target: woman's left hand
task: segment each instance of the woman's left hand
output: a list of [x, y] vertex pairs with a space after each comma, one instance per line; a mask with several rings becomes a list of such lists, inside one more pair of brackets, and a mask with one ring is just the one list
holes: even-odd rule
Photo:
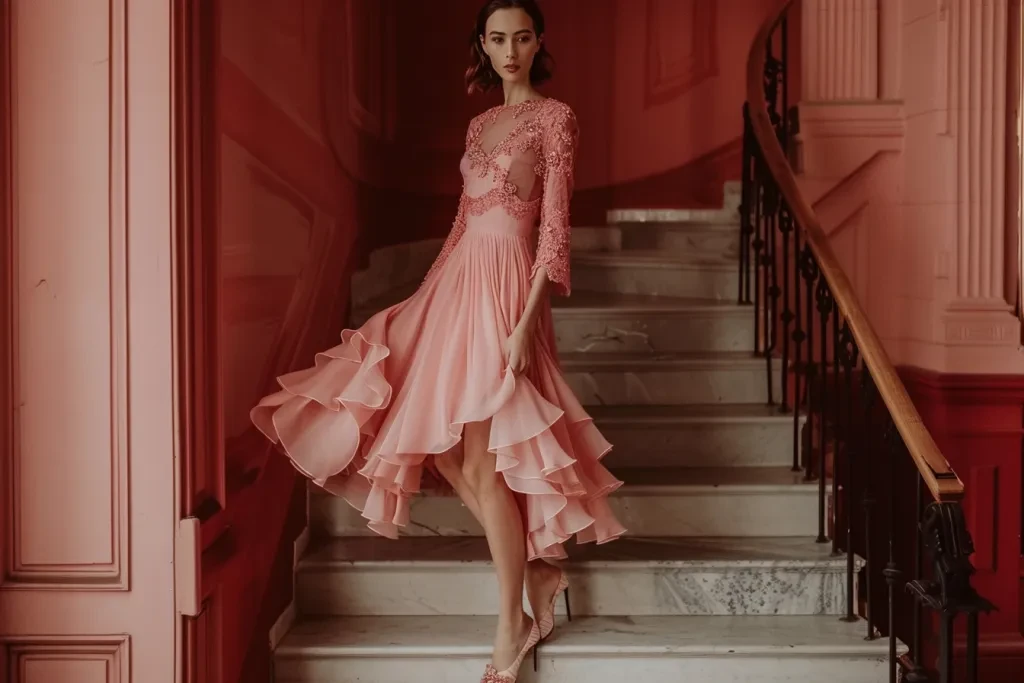
[[527, 369], [532, 359], [533, 331], [531, 326], [518, 324], [505, 342], [506, 363], [514, 375], [519, 375]]

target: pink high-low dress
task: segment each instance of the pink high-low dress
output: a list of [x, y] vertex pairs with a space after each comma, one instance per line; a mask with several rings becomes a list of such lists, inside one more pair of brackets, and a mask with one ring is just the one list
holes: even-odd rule
[[488, 446], [509, 488], [521, 495], [528, 558], [565, 558], [563, 543], [575, 534], [578, 542], [608, 542], [625, 532], [606, 502], [608, 495], [622, 484], [599, 461], [611, 449], [562, 377], [557, 357], [549, 301], [542, 305], [530, 367], [517, 378], [507, 367], [503, 345], [523, 313], [536, 271], [543, 265], [556, 295], [569, 295], [569, 207], [578, 134], [573, 110], [552, 98], [493, 108], [471, 121], [460, 166], [464, 181], [457, 217], [444, 246], [417, 292], [409, 298], [372, 316], [359, 330], [344, 329], [340, 345], [316, 355], [314, 367], [279, 377], [280, 391], [264, 398], [251, 412], [252, 421], [271, 440], [280, 443], [297, 468], [316, 483], [361, 510], [371, 529], [392, 539], [409, 520], [410, 498], [419, 492], [424, 468], [433, 469], [433, 456], [460, 446], [464, 424], [492, 419]]

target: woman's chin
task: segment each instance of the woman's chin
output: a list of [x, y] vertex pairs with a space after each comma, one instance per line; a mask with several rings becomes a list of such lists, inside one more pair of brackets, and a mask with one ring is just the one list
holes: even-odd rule
[[500, 74], [501, 79], [505, 84], [512, 85], [517, 85], [528, 81], [528, 72], [526, 75], [521, 71], [512, 74], [505, 72]]

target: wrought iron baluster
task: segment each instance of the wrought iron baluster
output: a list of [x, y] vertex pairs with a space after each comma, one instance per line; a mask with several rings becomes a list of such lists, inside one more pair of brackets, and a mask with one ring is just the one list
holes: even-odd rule
[[833, 447], [831, 504], [832, 516], [832, 555], [837, 557], [840, 553], [839, 548], [838, 487], [841, 456], [840, 450], [841, 424], [842, 390], [840, 376], [840, 359], [839, 346], [841, 342], [839, 325], [841, 313], [837, 302], [833, 302], [834, 313], [832, 317], [832, 376], [833, 388], [833, 420], [832, 437]]
[[885, 448], [883, 452], [887, 462], [888, 533], [887, 537], [888, 559], [883, 573], [887, 586], [889, 655], [889, 683], [897, 683], [897, 644], [895, 606], [896, 586], [903, 574], [897, 567], [895, 560], [894, 531], [896, 520], [895, 489], [895, 461], [901, 454], [903, 442], [893, 421], [888, 418], [884, 435]]
[[754, 141], [750, 118], [749, 103], [744, 103], [742, 110], [744, 125], [742, 148], [741, 200], [740, 205], [740, 255], [738, 304], [751, 304], [750, 278], [751, 236], [753, 231], [751, 226], [752, 198], [754, 182], [753, 153]]
[[781, 399], [780, 412], [785, 412], [789, 410], [789, 388], [790, 360], [789, 356], [791, 336], [790, 328], [794, 318], [790, 301], [790, 236], [794, 229], [793, 218], [784, 200], [780, 202], [779, 223], [779, 230], [782, 236], [782, 293], [783, 309], [781, 315], [781, 322], [782, 326], [781, 335], [782, 352], [781, 357]]
[[[842, 490], [845, 503], [844, 507], [846, 526], [846, 534], [845, 538], [847, 562], [846, 588], [847, 610], [845, 621], [852, 622], [857, 620], [854, 602], [854, 583], [855, 561], [853, 541], [853, 520], [852, 503], [854, 452], [853, 443], [853, 435], [856, 431], [853, 409], [853, 371], [858, 361], [858, 351], [847, 321], [844, 322], [839, 334], [840, 343], [839, 356], [843, 367], [846, 390], [846, 447], [844, 451], [845, 475]], [[838, 475], [838, 469], [835, 469], [834, 476]]]
[[761, 313], [762, 299], [763, 258], [762, 253], [765, 247], [763, 236], [763, 197], [768, 185], [761, 184], [763, 180], [770, 184], [770, 175], [764, 167], [759, 154], [755, 154], [754, 162], [755, 168], [754, 176], [755, 180], [754, 186], [753, 252], [752, 258], [754, 267], [754, 295], [753, 299], [754, 311], [754, 354], [758, 356], [761, 352], [762, 333], [759, 326]]
[[819, 413], [818, 472], [818, 521], [819, 527], [817, 543], [827, 543], [826, 524], [827, 461], [828, 433], [829, 366], [827, 354], [828, 321], [833, 309], [833, 296], [825, 278], [821, 276], [817, 280], [816, 299], [820, 329], [821, 378], [819, 384], [818, 399], [820, 407]]
[[805, 380], [803, 368], [803, 343], [806, 337], [803, 327], [803, 318], [801, 314], [801, 289], [800, 284], [802, 253], [800, 243], [800, 228], [793, 219], [793, 238], [794, 242], [793, 257], [793, 288], [794, 310], [793, 319], [795, 323], [795, 328], [792, 334], [792, 339], [795, 345], [795, 356], [793, 364], [794, 385], [793, 400], [793, 457], [792, 472], [801, 472], [801, 445], [800, 432], [802, 385]]
[[967, 529], [964, 513], [960, 505], [954, 502], [933, 502], [926, 508], [920, 524], [922, 541], [932, 563], [933, 579], [920, 578], [906, 583], [906, 588], [920, 604], [936, 612], [940, 618], [939, 655], [939, 683], [950, 683], [953, 679], [953, 655], [954, 621], [958, 614], [967, 615], [967, 656], [966, 667], [968, 683], [977, 683], [978, 665], [978, 618], [980, 613], [993, 611], [995, 606], [977, 593], [971, 585], [971, 577], [975, 571], [969, 559], [974, 552], [973, 541]]
[[[872, 589], [872, 577], [874, 570], [871, 532], [872, 526], [872, 512], [875, 502], [871, 489], [871, 479], [866, 474], [864, 478], [865, 542], [865, 613], [867, 624], [867, 633], [866, 640], [873, 640], [878, 636], [874, 623], [874, 611], [872, 605], [873, 594]], [[862, 364], [861, 384], [860, 388], [863, 411], [863, 423], [860, 427], [861, 436], [859, 452], [864, 456], [868, 456], [871, 452], [870, 447], [871, 417], [875, 399], [875, 387], [867, 367]]]
[[[806, 390], [806, 414], [813, 431], [813, 422], [816, 372], [817, 368], [814, 358], [815, 349], [814, 344], [814, 333], [815, 286], [820, 272], [809, 242], [804, 245], [800, 264], [801, 274], [804, 279], [805, 291], [805, 310], [804, 308], [806, 338], [808, 347], [807, 362], [801, 370], [805, 375]], [[812, 454], [807, 455], [805, 471], [805, 477], [809, 482], [812, 478]]]
[[774, 405], [774, 388], [773, 363], [777, 342], [776, 318], [779, 292], [777, 275], [776, 236], [780, 194], [777, 186], [773, 183], [765, 185], [764, 204], [765, 237], [764, 276], [765, 305], [763, 309], [764, 351], [766, 366], [767, 404]]

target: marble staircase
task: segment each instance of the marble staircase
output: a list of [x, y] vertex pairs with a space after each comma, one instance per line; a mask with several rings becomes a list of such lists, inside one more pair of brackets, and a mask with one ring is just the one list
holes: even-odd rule
[[[793, 418], [765, 405], [766, 362], [753, 356], [753, 311], [737, 306], [738, 187], [729, 185], [720, 211], [612, 211], [605, 226], [574, 228], [573, 297], [554, 300], [556, 334], [564, 373], [614, 448], [605, 462], [626, 483], [611, 499], [630, 536], [605, 546], [569, 546], [573, 622], [559, 617], [554, 637], [540, 647], [538, 672], [524, 665], [520, 681], [544, 683], [607, 683], [620, 680], [771, 683], [824, 679], [841, 683], [886, 680], [887, 641], [866, 641], [863, 622], [846, 623], [846, 558], [830, 556], [831, 545], [817, 543], [817, 485], [790, 471], [794, 434]], [[296, 561], [294, 623], [274, 650], [277, 683], [475, 683], [488, 660], [496, 610], [496, 583], [481, 529], [456, 498], [426, 494], [415, 500], [408, 534], [397, 542], [376, 537], [345, 502], [310, 489], [310, 544]], [[354, 314], [354, 324], [409, 292], [407, 288], [370, 302]]]

